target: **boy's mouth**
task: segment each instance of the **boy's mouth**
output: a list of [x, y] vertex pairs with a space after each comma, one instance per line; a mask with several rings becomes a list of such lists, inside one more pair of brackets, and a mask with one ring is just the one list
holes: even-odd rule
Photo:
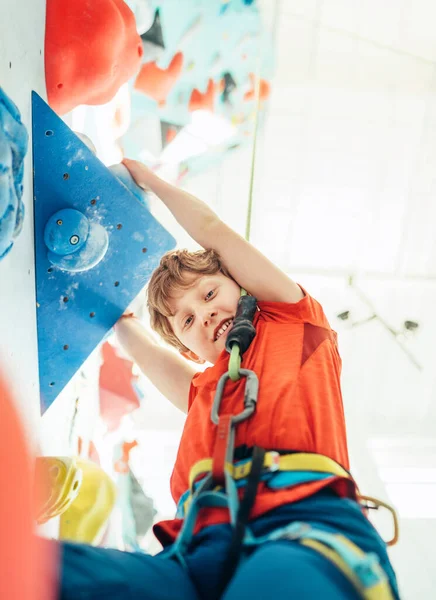
[[231, 326], [233, 319], [234, 318], [228, 318], [226, 319], [225, 319], [215, 328], [213, 341], [216, 342], [225, 331]]

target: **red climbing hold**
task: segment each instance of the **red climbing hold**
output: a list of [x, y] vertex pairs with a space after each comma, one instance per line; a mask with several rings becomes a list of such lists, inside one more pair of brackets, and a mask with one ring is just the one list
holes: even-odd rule
[[[244, 98], [247, 101], [256, 99], [256, 76], [251, 72], [249, 76], [251, 81], [251, 89], [245, 93]], [[260, 81], [260, 99], [264, 100], [269, 97], [270, 91], [270, 86], [269, 82], [261, 78]]]
[[100, 386], [100, 415], [110, 431], [113, 431], [117, 429], [123, 416], [140, 407], [138, 396], [134, 389], [133, 384], [137, 377], [132, 374], [132, 369], [133, 363], [126, 359], [119, 357], [114, 347], [107, 342], [102, 346], [103, 362], [100, 371], [99, 388]]
[[71, 2], [63, 0], [47, 0], [45, 47], [45, 70], [48, 104], [61, 116], [81, 104], [89, 104], [94, 105], [107, 103], [113, 98], [120, 86], [130, 79], [139, 69], [143, 51], [141, 39], [137, 32], [134, 14], [123, 0], [75, 0]]
[[151, 62], [143, 64], [140, 72], [135, 82], [134, 86], [137, 91], [141, 92], [157, 101], [160, 106], [165, 104], [167, 96], [178, 79], [182, 71], [183, 65], [183, 54], [179, 51], [173, 58], [167, 69], [160, 69], [155, 62]]
[[213, 80], [209, 78], [209, 80], [206, 92], [203, 95], [198, 89], [194, 88], [191, 94], [189, 105], [189, 111], [202, 110], [208, 110], [213, 112], [214, 108], [214, 104], [215, 96], [216, 86]]

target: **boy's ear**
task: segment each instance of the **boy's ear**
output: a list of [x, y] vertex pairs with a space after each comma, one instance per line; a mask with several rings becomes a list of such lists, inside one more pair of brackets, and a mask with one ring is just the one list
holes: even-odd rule
[[191, 351], [189, 349], [187, 352], [181, 351], [180, 352], [181, 355], [185, 358], [199, 364], [204, 364], [206, 361]]

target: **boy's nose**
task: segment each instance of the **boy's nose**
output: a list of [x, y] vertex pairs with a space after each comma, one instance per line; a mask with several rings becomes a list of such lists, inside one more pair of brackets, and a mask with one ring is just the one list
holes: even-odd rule
[[215, 311], [209, 310], [205, 312], [203, 316], [203, 323], [206, 327], [207, 326], [211, 325], [212, 320], [215, 316], [216, 318], [217, 312]]

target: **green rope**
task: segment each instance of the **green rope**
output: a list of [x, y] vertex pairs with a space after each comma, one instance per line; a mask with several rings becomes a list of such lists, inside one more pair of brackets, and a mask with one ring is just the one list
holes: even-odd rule
[[[240, 348], [238, 344], [233, 344], [230, 355], [229, 362], [228, 370], [229, 376], [232, 381], [238, 381], [240, 378], [239, 372], [241, 365], [241, 361]], [[241, 287], [240, 297], [247, 295], [247, 291]]]
[[[259, 123], [260, 103], [260, 84], [261, 80], [260, 73], [260, 52], [258, 58], [255, 93], [256, 97], [255, 119], [250, 172], [250, 181], [246, 223], [245, 237], [248, 242], [250, 238], [253, 202], [254, 181], [256, 154], [258, 127]], [[240, 378], [239, 372], [241, 364], [240, 347], [236, 343], [232, 347], [230, 355], [228, 372], [229, 376], [232, 381], [238, 381]], [[245, 295], [248, 293], [241, 288], [241, 296]]]
[[[259, 121], [260, 105], [260, 84], [261, 80], [260, 73], [260, 51], [258, 57], [255, 93], [256, 99], [255, 117], [252, 152], [251, 160], [249, 193], [246, 222], [245, 238], [248, 242], [250, 238], [253, 202], [254, 180], [256, 156], [257, 138]], [[239, 372], [241, 365], [240, 345], [234, 344], [231, 350], [228, 370], [229, 376], [232, 381], [238, 381], [240, 378]], [[241, 296], [248, 294], [241, 287]]]
[[241, 361], [240, 348], [238, 344], [234, 344], [231, 350], [229, 362], [228, 371], [229, 376], [232, 381], [237, 381], [241, 378], [239, 372], [241, 365]]
[[250, 238], [253, 201], [255, 165], [256, 157], [257, 139], [260, 108], [260, 84], [261, 80], [260, 73], [260, 55], [259, 53], [258, 61], [255, 92], [256, 99], [255, 118], [253, 140], [251, 162], [250, 180], [249, 195], [247, 211], [246, 224], [245, 237], [248, 242]]

